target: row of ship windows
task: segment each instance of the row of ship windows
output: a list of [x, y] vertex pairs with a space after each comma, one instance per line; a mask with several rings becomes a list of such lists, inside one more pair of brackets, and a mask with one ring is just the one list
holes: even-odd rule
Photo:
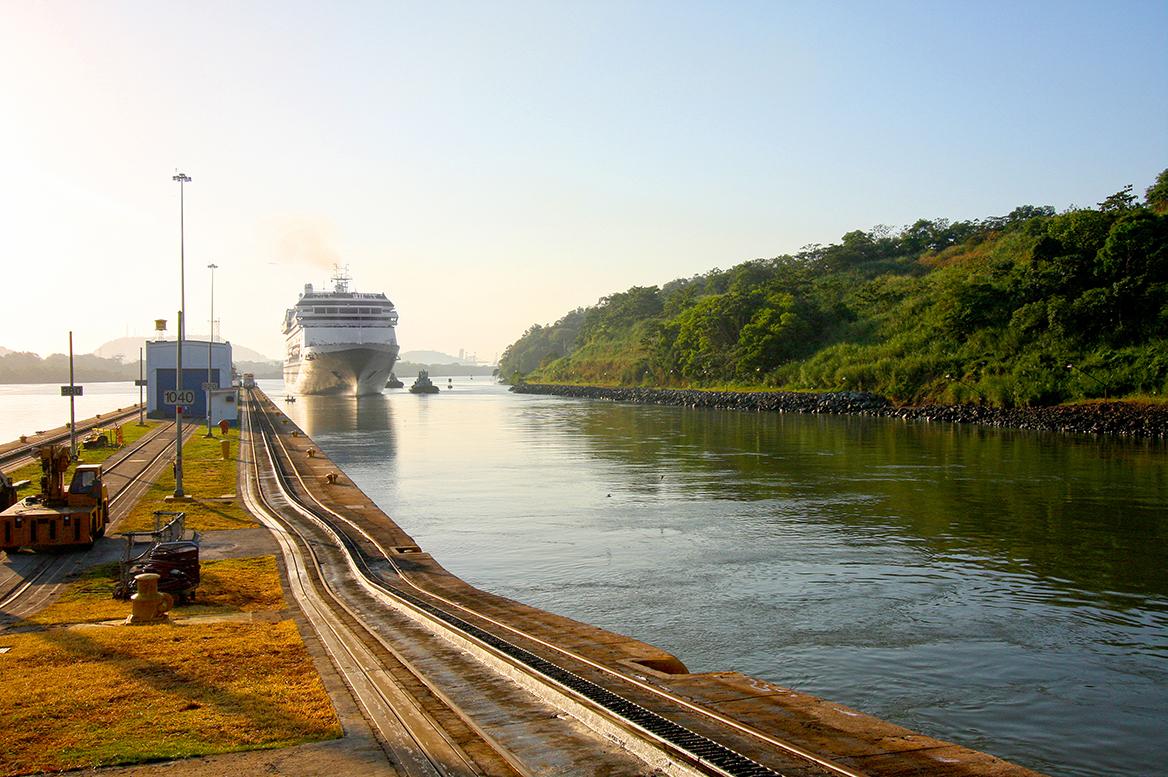
[[342, 314], [349, 315], [356, 314], [379, 315], [385, 312], [382, 308], [354, 307], [346, 307], [342, 308], [332, 307], [314, 307], [309, 309], [312, 313], [324, 315], [331, 314]]

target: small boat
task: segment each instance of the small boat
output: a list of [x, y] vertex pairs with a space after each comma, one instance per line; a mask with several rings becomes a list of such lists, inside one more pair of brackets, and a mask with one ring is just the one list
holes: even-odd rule
[[404, 387], [404, 383], [399, 379], [396, 376], [393, 372], [391, 372], [388, 380], [385, 387], [388, 388], [398, 389]]
[[428, 376], [427, 370], [420, 370], [417, 378], [413, 384], [409, 389], [410, 393], [421, 394], [433, 394], [438, 393], [440, 389], [432, 383]]
[[295, 402], [296, 400], [295, 396], [291, 395], [287, 395], [285, 398], [284, 402]]

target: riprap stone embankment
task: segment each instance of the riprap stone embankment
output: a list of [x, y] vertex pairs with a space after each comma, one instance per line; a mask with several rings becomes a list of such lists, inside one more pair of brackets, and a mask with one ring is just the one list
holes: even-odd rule
[[541, 394], [635, 403], [773, 412], [848, 414], [900, 418], [906, 420], [978, 424], [992, 427], [1093, 434], [1122, 435], [1146, 438], [1168, 439], [1168, 405], [1145, 405], [1123, 402], [1098, 402], [1053, 407], [999, 408], [974, 405], [944, 405], [898, 406], [885, 398], [865, 392], [748, 392], [632, 387], [603, 387], [523, 383], [510, 388], [517, 393]]

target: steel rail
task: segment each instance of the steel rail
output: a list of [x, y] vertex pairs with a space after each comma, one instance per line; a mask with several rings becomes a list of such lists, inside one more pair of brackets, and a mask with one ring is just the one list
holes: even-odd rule
[[[558, 666], [455, 615], [379, 579], [369, 567], [355, 541], [321, 515], [308, 515], [329, 531], [350, 550], [349, 557], [369, 583], [480, 643], [538, 673], [576, 695], [585, 698], [657, 740], [726, 775], [772, 775], [776, 772], [723, 745], [685, 728], [568, 670]], [[763, 742], [801, 760], [845, 777], [864, 777], [861, 773], [728, 717], [607, 667], [579, 654], [534, 636], [426, 589], [414, 582], [384, 547], [364, 529], [319, 501], [308, 487], [278, 434], [273, 434], [303, 491], [318, 507], [304, 506], [304, 510], [313, 513], [322, 510], [352, 528], [378, 551], [404, 583], [422, 595], [581, 663], [608, 676]], [[288, 494], [289, 502], [294, 505], [304, 501]], [[253, 393], [250, 405], [256, 405]]]
[[[51, 571], [55, 572], [64, 567], [67, 562], [77, 560], [73, 555], [45, 555], [19, 583], [0, 594], [0, 608], [6, 607], [16, 602], [23, 596], [43, 577]], [[170, 447], [164, 447], [122, 485], [109, 501], [110, 508], [128, 492], [129, 488], [145, 476], [157, 462], [169, 453]], [[165, 433], [167, 427], [162, 427], [137, 440], [129, 447], [120, 452], [121, 458], [103, 472], [107, 473], [128, 462], [131, 456], [157, 439], [159, 435]], [[107, 528], [113, 523], [112, 518], [107, 524]]]
[[[161, 426], [135, 442], [133, 447], [122, 451], [119, 459], [107, 468], [103, 466], [103, 476], [112, 472], [124, 464], [129, 463], [131, 456], [168, 432], [175, 424], [171, 423]], [[147, 475], [158, 461], [164, 458], [173, 450], [168, 441], [167, 445], [163, 447], [129, 478], [109, 500], [110, 508], [127, 493], [130, 487]]]
[[61, 556], [45, 556], [33, 569], [29, 575], [25, 577], [16, 585], [5, 592], [0, 600], [0, 608], [6, 607], [20, 599], [31, 587], [53, 567], [55, 562], [57, 566], [63, 567], [66, 558]]
[[[644, 707], [496, 635], [418, 597], [380, 580], [369, 567], [355, 541], [288, 491], [284, 483], [278, 482], [289, 505], [327, 531], [347, 550], [346, 560], [362, 584], [405, 605], [431, 622], [454, 632], [527, 672], [537, 674], [573, 698], [586, 700], [605, 714], [665, 747], [665, 752], [727, 777], [754, 777], [779, 773], [705, 736], [690, 730]], [[480, 615], [473, 610], [424, 590], [410, 582], [420, 593], [549, 647], [553, 646], [493, 619]], [[359, 527], [314, 499], [322, 509], [348, 524], [372, 542], [401, 575], [401, 570], [382, 546]], [[273, 434], [302, 488], [307, 489], [286, 448], [277, 436]], [[276, 470], [277, 480], [286, 480], [287, 476]], [[566, 656], [574, 656], [570, 652], [559, 650]]]
[[[515, 756], [463, 713], [375, 631], [366, 626], [361, 617], [327, 583], [315, 543], [281, 515], [281, 510], [263, 490], [255, 439], [249, 416], [244, 417], [248, 426], [252, 477], [246, 480], [244, 499], [260, 520], [272, 530], [289, 564], [289, 576], [301, 605], [317, 614], [313, 625], [329, 630], [321, 641], [342, 673], [348, 675], [343, 666], [363, 666], [361, 653], [352, 645], [374, 642], [477, 736], [492, 749], [517, 777], [535, 777]], [[414, 757], [421, 755], [436, 775], [449, 775], [450, 764], [437, 762], [417, 736], [417, 728], [425, 727], [441, 740], [448, 755], [452, 755], [472, 774], [482, 773], [466, 753], [408, 691], [395, 680], [389, 680], [391, 691], [375, 680], [374, 673], [362, 672], [359, 679], [346, 678], [357, 699], [387, 743], [400, 738], [395, 731], [386, 731], [371, 703], [355, 686], [359, 685], [376, 694], [382, 708], [388, 712], [417, 746]], [[276, 479], [281, 476], [270, 445], [265, 437], [264, 451]], [[312, 566], [312, 575], [306, 585], [307, 563]], [[367, 636], [366, 640], [356, 633], [357, 628]], [[282, 495], [291, 506], [286, 490]], [[342, 651], [349, 657], [336, 655]], [[366, 644], [365, 652], [372, 653]]]

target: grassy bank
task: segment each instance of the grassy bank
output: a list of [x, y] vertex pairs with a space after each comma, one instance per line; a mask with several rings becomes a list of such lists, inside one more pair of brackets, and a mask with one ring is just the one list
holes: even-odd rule
[[[29, 621], [37, 630], [0, 637], [0, 644], [10, 649], [0, 659], [11, 668], [0, 688], [0, 716], [5, 722], [5, 747], [0, 750], [0, 773], [10, 775], [152, 761], [245, 750], [273, 748], [338, 737], [342, 734], [330, 701], [292, 620], [275, 620], [285, 604], [274, 557], [206, 562], [197, 605], [177, 609], [170, 624], [153, 626], [97, 625], [129, 614], [129, 604], [111, 599], [114, 569], [109, 565], [92, 568], [58, 600]], [[247, 613], [272, 613], [268, 618], [211, 623], [199, 616]]]

